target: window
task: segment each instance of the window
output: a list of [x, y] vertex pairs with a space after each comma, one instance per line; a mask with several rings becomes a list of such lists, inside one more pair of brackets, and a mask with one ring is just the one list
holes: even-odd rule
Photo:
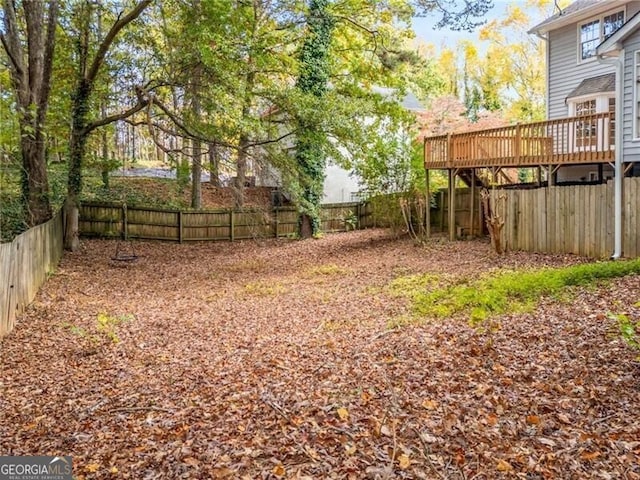
[[621, 27], [624, 23], [624, 11], [620, 11], [613, 14], [604, 16], [603, 21], [603, 41], [607, 39]]
[[[578, 117], [574, 124], [574, 133], [572, 143], [577, 150], [602, 149], [613, 149], [615, 144], [615, 111], [616, 107], [614, 94], [609, 92], [604, 92], [595, 96], [585, 97], [578, 98], [569, 102], [569, 115], [573, 117]], [[602, 115], [609, 112], [608, 116]], [[594, 114], [600, 114], [597, 118]], [[582, 120], [579, 117], [587, 117]], [[640, 55], [638, 59], [640, 62]]]
[[584, 60], [594, 56], [596, 51], [596, 48], [600, 42], [600, 22], [598, 20], [585, 24], [580, 27], [581, 59]]
[[[576, 147], [581, 148], [592, 147], [596, 146], [597, 136], [596, 132], [597, 128], [595, 119], [590, 119], [584, 121], [576, 122]], [[596, 100], [592, 99], [576, 103], [576, 116], [579, 117], [592, 115], [596, 113]]]
[[595, 56], [597, 46], [614, 33], [624, 24], [624, 10], [613, 12], [583, 24], [579, 25], [579, 57], [581, 61], [586, 60]]

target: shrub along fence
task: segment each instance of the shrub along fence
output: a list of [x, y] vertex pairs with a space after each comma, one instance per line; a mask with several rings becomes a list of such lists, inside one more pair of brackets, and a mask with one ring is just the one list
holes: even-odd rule
[[[271, 209], [217, 210], [199, 211], [159, 209], [144, 207], [133, 207], [121, 204], [86, 202], [81, 205], [79, 229], [82, 236], [89, 236], [165, 240], [183, 242], [194, 241], [237, 240], [244, 239], [294, 236], [298, 228], [298, 213], [294, 207], [279, 207]], [[323, 205], [321, 210], [322, 230], [327, 233], [345, 231], [372, 226], [373, 218], [371, 208], [362, 203], [345, 203], [337, 204]]]
[[62, 255], [63, 249], [63, 230], [62, 213], [60, 212], [49, 221], [28, 230], [15, 238], [12, 242], [0, 244], [0, 338], [9, 333], [13, 328], [17, 317], [34, 298], [40, 287], [57, 265]]

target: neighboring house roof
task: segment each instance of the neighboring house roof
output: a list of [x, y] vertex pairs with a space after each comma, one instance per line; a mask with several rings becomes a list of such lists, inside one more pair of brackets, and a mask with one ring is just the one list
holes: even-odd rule
[[611, 74], [600, 75], [600, 76], [584, 79], [576, 88], [572, 90], [566, 98], [568, 99], [582, 96], [615, 91], [615, 73], [609, 73]]
[[578, 21], [586, 17], [622, 6], [630, 2], [628, 0], [577, 0], [565, 8], [530, 29], [528, 33], [544, 34], [555, 29]]
[[605, 55], [608, 53], [616, 52], [628, 37], [638, 30], [640, 23], [640, 11], [639, 11], [614, 33], [597, 47], [596, 51], [598, 55]]
[[417, 98], [412, 92], [408, 92], [403, 99], [401, 103], [403, 107], [408, 110], [415, 111], [425, 111], [425, 108], [420, 102]]
[[[401, 99], [400, 103], [405, 109], [416, 112], [422, 112], [426, 111], [426, 109], [412, 92], [407, 92], [403, 98]], [[373, 87], [372, 90], [376, 93], [380, 94], [386, 97], [390, 97], [394, 95], [395, 91], [391, 88], [379, 87]]]

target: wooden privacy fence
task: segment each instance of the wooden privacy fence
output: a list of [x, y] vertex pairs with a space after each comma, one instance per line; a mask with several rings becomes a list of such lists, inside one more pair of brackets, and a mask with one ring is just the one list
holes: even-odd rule
[[[614, 190], [613, 181], [600, 185], [556, 186], [530, 190], [495, 190], [491, 192], [493, 202], [505, 223], [502, 233], [502, 242], [508, 249], [529, 251], [559, 253], [571, 253], [596, 258], [607, 258], [612, 254], [614, 246]], [[630, 258], [640, 256], [640, 238], [637, 231], [640, 226], [640, 178], [624, 178], [623, 189], [623, 255]]]
[[[90, 236], [165, 240], [182, 242], [193, 241], [238, 240], [243, 239], [292, 236], [298, 231], [298, 211], [293, 207], [284, 207], [265, 209], [190, 211], [159, 209], [144, 207], [130, 207], [120, 204], [84, 202], [80, 210], [80, 233], [84, 236]], [[345, 231], [368, 226], [368, 220], [371, 213], [364, 203], [344, 203], [340, 204], [323, 205], [321, 210], [322, 228], [323, 232], [332, 232]]]
[[7, 334], [13, 329], [16, 318], [34, 298], [38, 290], [59, 262], [63, 251], [63, 230], [62, 213], [58, 213], [54, 218], [43, 224], [30, 229], [15, 238], [12, 242], [0, 244], [0, 338]]
[[[457, 188], [455, 196], [455, 213], [457, 237], [463, 237], [469, 235], [482, 235], [484, 231], [483, 214], [479, 187], [475, 191], [475, 196], [472, 202], [471, 199], [472, 192], [471, 188]], [[432, 209], [430, 217], [432, 232], [447, 232], [449, 227], [449, 192], [445, 189], [435, 192], [435, 208]], [[473, 219], [473, 225], [470, 223]]]

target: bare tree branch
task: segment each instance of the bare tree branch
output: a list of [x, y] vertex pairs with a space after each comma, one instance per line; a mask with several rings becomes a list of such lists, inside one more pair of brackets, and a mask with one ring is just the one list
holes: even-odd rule
[[99, 46], [90, 68], [86, 75], [86, 79], [90, 84], [95, 78], [100, 68], [111, 45], [120, 31], [139, 16], [145, 8], [151, 4], [153, 0], [141, 0], [127, 15], [123, 16], [121, 11], [117, 19]]
[[114, 122], [128, 118], [145, 108], [150, 103], [150, 97], [146, 95], [143, 95], [143, 90], [140, 88], [136, 88], [136, 93], [138, 97], [138, 102], [132, 107], [124, 111], [99, 119], [87, 125], [84, 130], [84, 133], [87, 134], [96, 129]]

